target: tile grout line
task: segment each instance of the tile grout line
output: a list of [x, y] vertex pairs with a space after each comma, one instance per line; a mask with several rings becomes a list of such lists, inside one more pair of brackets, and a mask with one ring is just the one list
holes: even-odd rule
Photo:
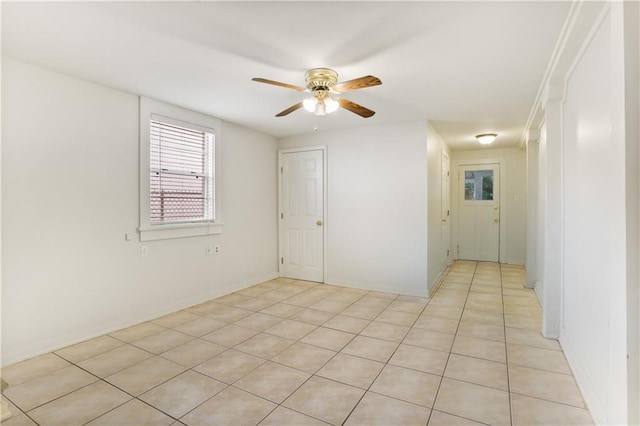
[[503, 313], [502, 311], [503, 324], [503, 328], [505, 340], [504, 342], [505, 348], [505, 360], [507, 372], [507, 391], [509, 406], [509, 412], [510, 424], [513, 425], [513, 414], [511, 392], [509, 359], [507, 339], [506, 322], [506, 317], [504, 295], [504, 289], [502, 280], [503, 272], [502, 264], [500, 264], [500, 291]]
[[[189, 371], [209, 377], [206, 375], [197, 371], [193, 370], [194, 367], [187, 367], [183, 365], [167, 359], [161, 356], [163, 352], [159, 354], [154, 353], [134, 345], [135, 341], [130, 343], [124, 342], [125, 344], [139, 349], [149, 353], [151, 357], [136, 363], [117, 372], [112, 374], [116, 374], [127, 369], [138, 365], [154, 357], [160, 358], [168, 361], [185, 368], [185, 370], [169, 378], [146, 390], [139, 395], [136, 396], [114, 384], [106, 380], [106, 378], [112, 376], [110, 375], [103, 378], [98, 376], [90, 371], [85, 369], [76, 363], [71, 362], [60, 355], [59, 356], [78, 368], [98, 378], [99, 380], [90, 384], [91, 385], [100, 381], [112, 386], [122, 392], [130, 396], [131, 398], [123, 403], [100, 415], [84, 423], [85, 425], [130, 402], [136, 400], [160, 412], [169, 417], [175, 421], [179, 421], [179, 418], [174, 416], [169, 413], [165, 412], [162, 408], [154, 406], [140, 398], [143, 394], [157, 388]], [[196, 406], [194, 409], [205, 403], [207, 401], [231, 385], [214, 378], [211, 378], [225, 384], [227, 386], [217, 392], [209, 398]], [[198, 337], [193, 337], [195, 338], [189, 341], [200, 340], [207, 341]], [[224, 351], [219, 354], [226, 352], [232, 348], [227, 347], [228, 348]], [[194, 410], [190, 410], [181, 417], [187, 414]], [[173, 348], [166, 350], [165, 352], [172, 350]], [[168, 328], [166, 330], [172, 330], [174, 329]], [[48, 401], [47, 404], [53, 401]], [[137, 341], [142, 339], [138, 339]], [[86, 387], [90, 385], [84, 386]]]
[[[285, 398], [281, 403], [277, 403], [275, 408], [265, 415], [257, 424], [259, 424], [265, 420], [268, 416], [280, 407], [294, 411], [300, 414], [317, 420], [324, 421], [318, 418], [317, 418], [305, 413], [303, 413], [292, 408], [287, 407], [282, 404], [300, 389], [305, 384], [315, 377], [319, 377], [326, 380], [330, 380], [340, 384], [344, 384], [344, 383], [320, 376], [317, 376], [317, 372], [321, 370], [325, 366], [340, 354], [342, 350], [358, 336], [360, 335], [360, 332], [356, 333], [348, 333], [350, 334], [354, 334], [353, 338], [347, 343], [338, 351], [321, 366], [304, 381]], [[299, 339], [298, 339], [293, 343], [301, 342], [302, 339], [325, 324], [332, 319], [341, 314], [344, 309], [338, 313], [329, 312], [333, 314], [333, 316], [322, 324], [318, 325], [315, 329]], [[366, 393], [367, 391], [366, 389], [363, 395], [354, 406], [343, 422], [346, 422], [349, 417], [353, 411], [358, 405]], [[345, 309], [347, 309], [352, 306], [358, 301], [365, 297], [369, 292], [367, 292], [360, 297], [349, 304]], [[298, 371], [302, 371], [283, 364], [278, 363], [275, 361], [267, 360], [266, 362], [271, 361], [284, 366], [288, 368], [292, 368]], [[306, 344], [323, 349], [328, 349], [319, 346], [308, 343], [304, 343]], [[316, 302], [317, 303], [330, 297], [329, 295], [321, 299]], [[374, 322], [375, 318], [372, 320], [365, 319], [370, 322], [368, 323]], [[305, 309], [314, 309], [309, 306], [303, 308]], [[264, 399], [263, 397], [254, 394], [250, 392], [251, 394]], [[289, 298], [282, 301], [277, 303], [285, 303], [283, 302]], [[325, 327], [331, 330], [335, 330], [334, 329], [327, 327]], [[397, 299], [397, 295], [393, 300]], [[388, 306], [394, 302], [390, 302]], [[233, 387], [233, 384], [228, 385]], [[252, 373], [250, 371], [247, 375]], [[343, 331], [341, 330], [336, 330], [337, 331]], [[356, 316], [352, 318], [357, 318]]]
[[[229, 387], [233, 387], [240, 390], [273, 403], [276, 405], [274, 409], [268, 412], [264, 417], [259, 420], [257, 424], [262, 422], [270, 415], [276, 410], [280, 407], [294, 411], [302, 415], [322, 421], [322, 420], [309, 415], [290, 408], [282, 405], [288, 398], [296, 392], [310, 380], [314, 377], [320, 377], [322, 376], [316, 376], [316, 373], [325, 366], [339, 354], [344, 347], [345, 347], [360, 334], [350, 333], [348, 334], [354, 334], [354, 337], [346, 344], [343, 347], [340, 351], [338, 351], [320, 367], [305, 380], [285, 398], [282, 402], [278, 403], [274, 403], [274, 402], [248, 391], [235, 387], [233, 383], [227, 385], [227, 387], [222, 390], [209, 398], [207, 400], [190, 410], [181, 417], [185, 416], [216, 396], [216, 395]], [[319, 325], [313, 324], [311, 325], [316, 325], [316, 328], [302, 337], [294, 341], [294, 344], [299, 342], [305, 337], [324, 325], [324, 324], [341, 313], [336, 313], [328, 312], [334, 315], [329, 319], [323, 323]], [[365, 297], [370, 292], [366, 292], [361, 296], [357, 299], [350, 303], [345, 309], [353, 305], [358, 301]], [[292, 368], [298, 371], [302, 371], [277, 362], [269, 359], [264, 362], [273, 362], [288, 368]], [[298, 294], [304, 293], [302, 292], [295, 294], [273, 304], [281, 303], [285, 303], [285, 301], [292, 297], [294, 297]], [[250, 374], [259, 368], [259, 366], [249, 372], [236, 380], [236, 382], [242, 378]], [[314, 304], [326, 299], [332, 295], [328, 295], [322, 298], [316, 302]], [[303, 307], [301, 308], [308, 309], [314, 309], [310, 306]], [[327, 349], [315, 345], [309, 344], [310, 346], [319, 347], [317, 348]], [[290, 316], [289, 318], [284, 318], [283, 321], [288, 319], [293, 321]], [[306, 289], [308, 290], [318, 285]], [[393, 300], [397, 299], [397, 295], [394, 299]], [[354, 407], [354, 410], [357, 405], [357, 403]], [[374, 320], [367, 320], [371, 322]], [[306, 370], [302, 372], [307, 373]], [[291, 306], [297, 306], [296, 304]], [[341, 383], [340, 381], [335, 383]], [[301, 320], [297, 322], [302, 322]], [[336, 331], [341, 331], [340, 329]], [[330, 378], [326, 380], [331, 380]], [[359, 399], [358, 403], [361, 401]], [[259, 299], [257, 296], [256, 299]], [[322, 377], [323, 379], [327, 378]], [[264, 330], [261, 332], [265, 332]], [[228, 349], [234, 349], [233, 348]], [[249, 297], [251, 296], [246, 296]], [[260, 312], [262, 311], [257, 311]], [[309, 323], [304, 323], [307, 324]]]
[[[259, 395], [257, 395], [249, 391], [236, 387], [233, 383], [227, 384], [228, 386], [219, 392], [212, 396], [202, 403], [195, 407], [191, 410], [183, 415], [182, 418], [188, 414], [196, 409], [208, 401], [216, 396], [216, 395], [229, 387], [233, 387], [240, 390], [273, 403], [276, 405], [274, 409], [268, 412], [264, 417], [259, 420], [257, 424], [259, 424], [263, 421], [276, 410], [280, 407], [297, 412], [298, 413], [305, 416], [322, 421], [322, 420], [305, 413], [303, 413], [292, 408], [287, 407], [282, 404], [310, 380], [314, 377], [319, 377], [326, 380], [330, 380], [340, 384], [344, 384], [344, 383], [323, 377], [316, 374], [319, 371], [330, 362], [339, 354], [340, 354], [343, 349], [357, 337], [361, 333], [348, 333], [350, 334], [354, 334], [354, 337], [347, 343], [343, 347], [340, 351], [334, 351], [337, 352], [320, 367], [305, 380], [297, 387], [280, 403], [276, 403], [265, 398]], [[341, 313], [336, 313], [328, 312], [333, 314], [333, 316], [322, 324], [316, 326], [314, 330], [308, 333], [304, 336], [294, 341], [294, 344], [299, 342], [303, 343], [305, 342], [301, 342], [301, 338], [302, 339], [324, 325], [327, 322], [339, 315]], [[349, 304], [345, 309], [353, 305], [358, 301], [365, 297], [370, 292], [366, 292], [360, 297]], [[299, 370], [295, 368], [279, 363], [270, 359], [269, 359], [264, 362], [273, 362], [288, 368], [291, 368], [295, 370], [300, 371], [307, 373], [306, 371]], [[259, 366], [249, 372], [236, 380], [234, 383], [241, 379], [241, 378], [247, 376], [256, 370], [261, 366]], [[352, 410], [349, 414], [344, 421], [346, 421], [353, 411], [361, 401], [362, 396], [354, 406]], [[290, 298], [296, 296], [294, 295], [275, 303], [284, 303], [284, 301]], [[317, 303], [330, 297], [331, 295], [322, 298], [315, 303]], [[319, 346], [307, 343], [306, 344], [323, 349], [327, 349], [328, 348], [323, 348]], [[392, 300], [387, 306], [389, 306], [399, 296], [395, 296]], [[305, 309], [314, 309], [310, 306], [302, 307]], [[370, 323], [376, 319], [373, 320], [366, 320]], [[286, 320], [291, 318], [286, 318], [282, 320]], [[367, 393], [366, 389], [363, 395]], [[341, 331], [340, 329], [335, 331]], [[295, 304], [291, 306], [296, 306]], [[329, 328], [331, 330], [335, 330], [330, 328]], [[228, 349], [233, 349], [232, 347]], [[253, 355], [252, 353], [248, 355]], [[303, 292], [297, 293], [299, 294]], [[264, 330], [261, 332], [265, 332]], [[358, 317], [353, 317], [356, 318]], [[294, 321], [296, 320], [291, 320]], [[297, 321], [300, 322], [302, 321]], [[317, 324], [312, 324], [315, 325]], [[365, 359], [367, 358], [362, 358]], [[352, 385], [347, 385], [350, 386]]]
[[[361, 332], [365, 329], [372, 323], [376, 320], [375, 319], [395, 301], [400, 297], [398, 295], [392, 299], [391, 298], [392, 302], [387, 305], [373, 320], [365, 319], [363, 320], [369, 321], [369, 324], [361, 330], [346, 344], [338, 351], [314, 373], [310, 377], [287, 397], [285, 401], [292, 395], [301, 387], [313, 377], [319, 377], [323, 379], [330, 380], [337, 383], [362, 389], [355, 386], [332, 379], [321, 376], [317, 376], [317, 372], [321, 370], [325, 366], [339, 354], [342, 353], [342, 350], [357, 337], [361, 336]], [[364, 392], [342, 422], [341, 425], [344, 425], [348, 420], [360, 403], [366, 394], [370, 391], [371, 387], [375, 382], [389, 362], [397, 350], [401, 343], [401, 341], [394, 351], [389, 357], [375, 377], [366, 389], [364, 389]], [[317, 418], [290, 408], [285, 406], [284, 408], [290, 409], [299, 413], [318, 420], [323, 422], [323, 420]], [[361, 359], [370, 360], [369, 358], [365, 358], [357, 355], [344, 354], [346, 355], [353, 356]], [[366, 296], [366, 293], [364, 295], [349, 305], [350, 307], [354, 304], [359, 300]], [[336, 313], [333, 318], [342, 313]], [[413, 324], [416, 322], [420, 315], [419, 314]], [[428, 302], [427, 303], [421, 312], [423, 312]], [[405, 402], [409, 402], [399, 399], [398, 400]], [[362, 319], [364, 318], [352, 317], [355, 318]], [[365, 337], [370, 337], [368, 336], [362, 336]], [[348, 314], [344, 316], [349, 316]], [[328, 319], [325, 323], [329, 321]], [[318, 328], [322, 326], [321, 324]], [[384, 338], [380, 340], [385, 340]], [[374, 359], [370, 361], [375, 361]], [[265, 419], [263, 418], [261, 422]], [[282, 404], [277, 405], [281, 406]]]
[[[117, 389], [123, 392], [132, 397], [132, 399], [130, 399], [124, 403], [117, 406], [107, 412], [103, 413], [99, 416], [93, 419], [89, 420], [89, 422], [90, 422], [96, 419], [105, 415], [109, 412], [110, 412], [135, 399], [150, 407], [159, 411], [166, 415], [175, 421], [179, 421], [179, 418], [177, 418], [170, 414], [164, 411], [160, 408], [152, 405], [141, 399], [137, 396], [131, 394], [123, 389], [120, 388], [114, 384], [111, 383], [105, 380], [86, 370], [74, 363], [71, 364], [74, 365], [83, 370], [93, 375], [99, 379], [99, 380], [104, 382], [109, 385], [113, 386]], [[249, 393], [253, 395], [252, 393], [236, 387], [229, 383], [226, 383], [222, 381], [212, 377], [212, 379], [216, 380], [221, 383], [225, 384], [226, 386], [201, 403], [197, 405], [190, 410], [185, 413], [181, 416], [179, 417], [181, 418], [185, 416], [199, 407], [204, 404], [208, 401], [213, 398], [221, 392], [230, 387], [234, 387], [236, 389]], [[194, 367], [188, 367], [188, 368], [179, 364], [177, 365], [180, 365], [186, 368], [186, 370], [164, 381], [143, 392], [143, 394], [164, 384], [183, 374], [188, 371], [191, 371], [198, 374], [201, 374], [207, 377], [211, 377], [207, 375], [194, 370]], [[254, 313], [258, 313], [261, 311], [255, 311], [248, 309], [241, 308], [231, 305], [227, 305], [223, 304], [221, 305], [228, 306], [238, 309], [243, 309], [252, 312], [251, 316]], [[220, 353], [224, 353], [227, 352], [232, 349], [236, 346], [250, 339], [251, 337], [248, 338], [240, 342], [236, 345], [233, 347], [227, 347], [227, 349]], [[264, 418], [260, 419], [260, 423], [262, 421], [276, 409], [280, 406], [280, 404], [276, 404], [276, 408], [275, 409], [266, 414]], [[153, 356], [158, 357], [165, 359], [165, 358], [160, 355], [162, 354], [155, 354], [145, 350], [146, 349], [140, 348], [138, 348], [144, 350], [149, 353]], [[198, 337], [194, 337], [191, 341], [197, 340], [201, 340], [206, 341], [208, 340], [202, 339], [201, 338], [202, 336]], [[138, 347], [132, 344], [135, 342], [124, 342], [126, 344], [136, 347]], [[234, 321], [234, 322], [229, 323], [228, 322], [226, 326], [220, 327], [222, 328], [233, 324], [238, 321]], [[245, 376], [252, 373], [252, 372], [256, 370], [259, 366], [247, 373]], [[173, 328], [161, 326], [162, 327], [168, 330], [173, 330]], [[245, 297], [254, 299], [258, 299], [259, 298], [247, 296], [242, 296]], [[203, 318], [207, 318], [206, 316], [195, 314]], [[144, 361], [135, 364], [131, 366], [131, 367], [139, 364]], [[276, 302], [272, 304], [282, 303], [280, 302]], [[251, 329], [252, 328], [246, 327], [243, 328]], [[285, 320], [286, 318], [281, 320], [281, 322]], [[152, 321], [147, 321], [150, 323], [154, 320], [150, 320]], [[267, 360], [264, 362], [268, 362], [271, 360]], [[314, 287], [316, 286], [314, 286], [309, 288], [309, 289]], [[296, 295], [293, 295], [289, 297], [292, 297]], [[115, 337], [118, 340], [123, 341]], [[64, 358], [59, 355], [57, 356], [59, 356], [64, 359]], [[207, 360], [203, 362], [207, 362], [209, 360]], [[215, 357], [215, 356], [211, 358], [209, 359], [211, 359]], [[220, 345], [223, 346], [227, 346], [225, 345]], [[265, 299], [261, 299], [259, 300], [263, 300]], [[323, 299], [320, 300], [324, 300], [324, 297]], [[264, 330], [260, 331], [263, 332]], [[69, 362], [71, 361], [66, 360]], [[198, 364], [199, 365], [203, 363]], [[222, 321], [225, 322], [227, 321]], [[155, 324], [158, 325], [160, 324]], [[140, 340], [142, 339], [137, 339]], [[167, 349], [170, 350], [172, 349]], [[257, 396], [259, 395], [254, 395]]]
[[[223, 388], [201, 403], [192, 408], [180, 417], [181, 418], [187, 415], [201, 406], [229, 387], [240, 390], [247, 393], [275, 404], [275, 407], [263, 417], [256, 422], [261, 423], [275, 411], [280, 407], [284, 409], [291, 410], [304, 416], [311, 418], [317, 418], [310, 415], [292, 408], [286, 407], [282, 404], [294, 394], [312, 378], [315, 377], [357, 388], [365, 391], [362, 395], [351, 409], [345, 418], [342, 423], [347, 422], [351, 417], [362, 401], [365, 395], [370, 392], [420, 407], [429, 408], [419, 404], [407, 401], [403, 399], [378, 393], [371, 390], [372, 386], [379, 377], [383, 370], [389, 365], [394, 365], [389, 363], [402, 344], [413, 346], [405, 342], [409, 333], [414, 329], [415, 325], [422, 315], [424, 315], [427, 308], [433, 301], [434, 298], [429, 298], [418, 314], [416, 318], [410, 326], [407, 326], [402, 324], [388, 323], [389, 324], [407, 327], [408, 331], [400, 341], [387, 360], [366, 389], [330, 378], [326, 378], [322, 376], [318, 376], [317, 373], [336, 357], [348, 345], [357, 337], [362, 336], [389, 341], [385, 338], [370, 336], [365, 336], [361, 334], [370, 324], [374, 323], [381, 313], [387, 311], [391, 305], [401, 296], [395, 295], [391, 300], [373, 319], [369, 319], [354, 317], [353, 318], [361, 319], [368, 322], [368, 325], [357, 333], [347, 332], [354, 335], [348, 342], [321, 366], [313, 373], [304, 372], [311, 375], [300, 384], [297, 388], [287, 395], [281, 403], [276, 403], [266, 398], [249, 391], [237, 387], [232, 383], [226, 383], [208, 375], [194, 370], [197, 366], [190, 367], [177, 363], [176, 364], [186, 369], [185, 370], [144, 391], [139, 395], [141, 396], [145, 393], [162, 385], [189, 371], [211, 378], [225, 385]], [[165, 412], [160, 408], [154, 406], [133, 395], [130, 393], [107, 381], [106, 378], [102, 378], [78, 365], [82, 361], [78, 361], [78, 363], [72, 362], [63, 356], [55, 352], [51, 352], [55, 356], [70, 363], [70, 366], [74, 366], [97, 378], [97, 380], [65, 394], [57, 397], [45, 403], [31, 409], [31, 411], [50, 403], [58, 400], [78, 391], [98, 383], [102, 382], [117, 389], [130, 396], [130, 399], [88, 421], [89, 422], [93, 421], [113, 411], [134, 400], [136, 400], [166, 415], [175, 421], [179, 421], [179, 418], [173, 416]], [[508, 351], [506, 316], [506, 305], [504, 281], [505, 275], [508, 271], [503, 268], [501, 264], [498, 264], [500, 269], [500, 295], [501, 299], [503, 327], [505, 352], [505, 362], [507, 369], [507, 390], [509, 401], [509, 408], [510, 424], [513, 424], [513, 418], [512, 395], [520, 395], [520, 393], [515, 393], [511, 391], [510, 384], [510, 369]], [[471, 281], [467, 289], [464, 303], [460, 315], [457, 320], [457, 324], [454, 335], [454, 342], [458, 335], [463, 317], [470, 298], [474, 280], [477, 274], [480, 274], [479, 267], [479, 263], [475, 261], [475, 266], [471, 277]], [[453, 342], [449, 349], [445, 364], [434, 396], [434, 400], [427, 418], [427, 424], [431, 420], [437, 399], [445, 377], [445, 373], [450, 361], [450, 358], [453, 353]], [[134, 347], [148, 353], [153, 357], [163, 359], [167, 359], [162, 356], [162, 353], [156, 354], [142, 348], [135, 346], [134, 342], [127, 342], [112, 336], [110, 336], [128, 346]], [[330, 320], [341, 314], [341, 312], [332, 312], [322, 311], [333, 315], [321, 324], [311, 324], [315, 326], [314, 331], [323, 326]], [[233, 349], [238, 345], [252, 338], [250, 337], [238, 343], [234, 346], [228, 347], [222, 352], [204, 361], [204, 363], [223, 353], [225, 353]], [[262, 313], [262, 310], [255, 310], [238, 307], [232, 305], [220, 304], [222, 306], [228, 306], [235, 309], [248, 310], [251, 314]], [[584, 409], [584, 407], [577, 407], [570, 404], [560, 403], [560, 402], [538, 397], [530, 397], [543, 401], [553, 402], [571, 407]], [[434, 295], [434, 296], [442, 290], [442, 283], [451, 272], [455, 272], [450, 269], [441, 280]], [[285, 302], [288, 299], [316, 287], [317, 286], [313, 286], [299, 293], [290, 296], [284, 300], [273, 302], [270, 306]], [[367, 296], [370, 292], [362, 294], [362, 295], [348, 304], [343, 310], [355, 304], [360, 300]], [[269, 359], [265, 359], [265, 363], [272, 362], [298, 371], [302, 371], [297, 368], [288, 366]], [[334, 292], [320, 298], [316, 303], [326, 300], [338, 293]], [[201, 338], [204, 336], [195, 336], [188, 334], [192, 339], [189, 341], [201, 340], [208, 343], [209, 341]], [[294, 339], [288, 339], [293, 342], [292, 345], [299, 342], [309, 334], [313, 332], [313, 330], [302, 337]], [[297, 321], [290, 318], [292, 317], [281, 317], [274, 315], [263, 313], [263, 314], [277, 317], [281, 319], [280, 322], [288, 320]], [[257, 330], [249, 327], [241, 326], [237, 326], [258, 331], [258, 334], [262, 333], [271, 334], [264, 330]], [[173, 330], [179, 332], [171, 327], [153, 323], [166, 330]], [[263, 300], [259, 296], [242, 296], [248, 299]], [[36, 424], [39, 424], [34, 420], [25, 412], [21, 410], [19, 411]], [[227, 323], [223, 327], [236, 324], [235, 323], [241, 319], [231, 322], [221, 321]], [[347, 355], [369, 360], [370, 359], [359, 355], [355, 355], [347, 354]], [[304, 310], [309, 309], [315, 309], [310, 306], [299, 307]], [[201, 318], [209, 318], [208, 316], [200, 314], [194, 314]], [[261, 366], [259, 366], [241, 377], [247, 376]], [[550, 371], [533, 367], [527, 367], [534, 369], [544, 371]], [[143, 360], [127, 368], [132, 367], [145, 361]], [[451, 415], [464, 418], [456, 413]], [[343, 331], [327, 327], [326, 328], [332, 330]], [[521, 346], [529, 347], [530, 345], [524, 344]], [[392, 309], [393, 312], [405, 312], [403, 311], [397, 311]], [[402, 367], [409, 369], [413, 370], [413, 368], [407, 367]], [[376, 321], [378, 322], [388, 324], [383, 321]], [[310, 344], [311, 346], [322, 347]], [[564, 352], [560, 349], [561, 352], [564, 356]], [[152, 321], [147, 321], [147, 323], [152, 323]], [[435, 307], [440, 305], [431, 305]], [[11, 399], [7, 399], [13, 403]], [[430, 348], [426, 349], [435, 350]], [[297, 305], [291, 305], [298, 307]], [[424, 373], [433, 374], [426, 372]], [[573, 377], [570, 373], [569, 375]], [[486, 386], [490, 388], [491, 386]], [[521, 394], [527, 396], [529, 395]], [[197, 364], [201, 365], [202, 363]]]
[[[463, 314], [471, 291], [471, 287], [477, 270], [478, 262], [475, 263], [473, 274], [469, 283], [469, 287], [467, 292], [460, 316], [458, 320], [458, 324], [455, 331], [454, 338], [447, 357], [440, 381], [436, 390], [432, 407], [427, 420], [427, 426], [430, 421], [434, 411], [441, 387], [445, 377], [446, 369], [448, 365], [458, 333]], [[451, 271], [447, 272], [447, 277], [448, 276]]]
[[[348, 420], [368, 392], [372, 392], [378, 394], [377, 392], [371, 390], [371, 388], [375, 382], [380, 376], [382, 372], [389, 365], [389, 362], [393, 357], [402, 343], [422, 314], [430, 302], [430, 300], [427, 296], [427, 301], [416, 318], [413, 322], [411, 326], [409, 326], [409, 330], [400, 342], [398, 342], [398, 345], [393, 352], [389, 357], [375, 377], [368, 386], [363, 394], [358, 401], [351, 410], [347, 416], [341, 424], [344, 425]], [[423, 407], [417, 404], [397, 398], [391, 397], [386, 395], [382, 395], [384, 396], [408, 403]], [[375, 321], [375, 317], [372, 321], [371, 322]], [[431, 414], [431, 409], [430, 411], [429, 418]], [[394, 301], [398, 299], [397, 296]], [[390, 306], [393, 302], [390, 304], [386, 306]], [[427, 418], [427, 424], [429, 419]], [[367, 328], [365, 327], [363, 330]]]
[[[137, 399], [135, 396], [98, 376], [80, 366], [75, 362], [73, 362], [65, 358], [61, 355], [55, 352], [50, 352], [54, 355], [70, 363], [70, 365], [62, 368], [67, 368], [73, 366], [98, 379], [95, 381], [87, 384], [50, 400], [27, 411], [24, 411], [17, 405], [3, 394], [3, 397], [7, 398], [26, 416], [37, 425], [41, 425], [37, 421], [28, 414], [30, 412], [46, 405], [59, 400], [76, 392], [98, 383], [102, 382], [117, 389], [122, 392], [130, 396], [132, 398], [113, 408], [111, 411], [125, 404], [133, 399]], [[107, 413], [103, 413], [89, 420], [83, 424], [89, 423]], [[53, 370], [55, 371], [62, 370], [61, 369]]]
[[[9, 401], [10, 403], [16, 407], [17, 407], [21, 414], [18, 415], [24, 415], [35, 424], [39, 426], [40, 424], [34, 419], [29, 415], [27, 411], [24, 411], [9, 398], [6, 395], [2, 394], [2, 397]], [[11, 417], [9, 419], [14, 417], [14, 416], [13, 412]]]

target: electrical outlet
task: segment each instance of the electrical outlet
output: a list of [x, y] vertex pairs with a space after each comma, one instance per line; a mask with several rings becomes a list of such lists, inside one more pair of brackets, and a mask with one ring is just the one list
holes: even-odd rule
[[148, 246], [144, 245], [142, 245], [141, 248], [141, 256], [143, 257], [147, 257], [149, 253], [149, 251]]
[[214, 249], [215, 253], [215, 254], [219, 254], [220, 252], [220, 248], [217, 244]]
[[205, 249], [205, 253], [208, 257], [209, 256], [213, 254], [213, 250], [212, 250], [211, 246], [207, 246]]

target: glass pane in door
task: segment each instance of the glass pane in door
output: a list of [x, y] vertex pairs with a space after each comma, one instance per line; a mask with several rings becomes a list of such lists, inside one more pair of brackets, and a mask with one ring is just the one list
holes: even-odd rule
[[493, 187], [493, 170], [475, 170], [473, 171], [465, 171], [465, 200], [494, 200]]

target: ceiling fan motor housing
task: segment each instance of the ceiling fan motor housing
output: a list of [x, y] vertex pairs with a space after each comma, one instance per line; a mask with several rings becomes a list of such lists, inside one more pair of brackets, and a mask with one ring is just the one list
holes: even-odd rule
[[313, 92], [319, 91], [328, 91], [337, 83], [338, 75], [336, 71], [326, 68], [317, 68], [309, 70], [305, 73], [305, 79], [307, 88]]

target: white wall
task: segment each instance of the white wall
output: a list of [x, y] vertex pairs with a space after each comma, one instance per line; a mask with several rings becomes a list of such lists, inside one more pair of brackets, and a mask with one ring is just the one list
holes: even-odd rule
[[495, 163], [500, 164], [500, 186], [501, 190], [500, 209], [500, 263], [524, 265], [526, 253], [526, 212], [527, 208], [526, 199], [527, 194], [526, 179], [526, 150], [518, 148], [508, 148], [506, 149], [483, 149], [467, 151], [456, 151], [452, 152], [451, 175], [451, 195], [452, 209], [454, 216], [452, 220], [452, 249], [455, 257], [459, 236], [459, 229], [456, 218], [459, 204], [459, 188], [458, 169], [460, 165]]
[[433, 291], [443, 271], [451, 260], [451, 251], [448, 256], [445, 251], [451, 247], [451, 223], [450, 216], [447, 223], [442, 223], [442, 152], [446, 153], [449, 157], [451, 168], [451, 152], [447, 144], [432, 126], [428, 123], [427, 130], [428, 182], [428, 276], [429, 294]]
[[542, 130], [539, 154], [540, 175], [539, 188], [540, 196], [539, 225], [539, 252], [541, 261], [538, 267], [539, 279], [536, 291], [543, 307], [543, 322], [542, 333], [545, 338], [558, 339], [560, 335], [561, 319], [563, 255], [562, 251], [563, 247], [563, 200], [562, 183], [563, 179], [562, 160], [562, 134], [563, 128], [562, 115], [564, 88], [556, 87], [550, 92], [545, 108], [545, 120]]
[[546, 193], [545, 189], [546, 177], [546, 147], [547, 143], [546, 132], [546, 125], [543, 124], [540, 130], [540, 136], [538, 148], [537, 198], [536, 213], [536, 259], [536, 281], [534, 285], [535, 290], [541, 303], [544, 299], [545, 249], [545, 235], [546, 225], [545, 221], [546, 205]]
[[[605, 417], [608, 395], [610, 379], [615, 372], [615, 357], [610, 357], [611, 346], [618, 332], [609, 322], [617, 316], [611, 309], [617, 309], [605, 302], [611, 300], [625, 280], [625, 196], [624, 143], [612, 138], [611, 54], [611, 21], [607, 18], [602, 23], [568, 80], [563, 116], [564, 226], [563, 323], [561, 333], [561, 341], [591, 399], [606, 406], [591, 405], [596, 419]], [[623, 355], [618, 361], [622, 366], [626, 363]]]
[[[2, 363], [6, 364], [161, 315], [273, 277], [277, 275], [276, 142], [274, 138], [227, 123], [223, 124], [223, 202], [225, 225], [221, 235], [149, 242], [149, 257], [142, 258], [136, 232], [138, 221], [138, 97], [133, 95], [38, 68], [7, 58], [2, 59], [2, 132], [3, 146], [2, 169]], [[205, 257], [205, 246], [214, 244], [221, 246], [221, 254]], [[133, 241], [125, 241], [125, 233], [133, 234]]]
[[[560, 342], [596, 424], [638, 424], [640, 403], [638, 395], [638, 321], [640, 184], [638, 170], [639, 163], [640, 71], [638, 55], [640, 48], [640, 5], [636, 2], [582, 2], [574, 5], [542, 90], [543, 95], [532, 114], [544, 117], [540, 140], [540, 196], [538, 204], [540, 214], [538, 248], [544, 251], [543, 279], [544, 332], [559, 330]], [[532, 127], [542, 123], [533, 118]]]
[[[632, 139], [625, 122], [637, 127], [638, 105], [637, 27], [631, 47], [624, 42], [624, 4], [612, 3], [594, 26], [592, 32], [568, 77], [563, 112], [563, 138], [564, 262], [561, 342], [596, 421], [609, 424], [624, 424], [637, 417], [637, 365], [628, 366], [629, 355], [637, 360], [637, 333], [628, 335], [628, 327], [637, 331], [637, 324], [628, 323], [629, 319], [637, 318], [637, 304], [634, 300], [637, 290], [637, 169], [637, 128]], [[635, 68], [630, 78], [635, 93], [625, 93], [625, 67], [631, 53], [635, 58]], [[632, 192], [627, 191], [628, 184], [636, 189]], [[633, 154], [627, 161], [627, 151]], [[628, 174], [626, 167], [634, 168]]]
[[326, 220], [327, 234], [326, 283], [420, 296], [427, 296], [427, 159], [426, 122], [414, 122], [294, 136], [279, 141], [278, 145], [280, 149], [307, 146], [326, 145], [328, 160], [328, 208]]
[[526, 278], [525, 287], [530, 288], [534, 288], [538, 279], [537, 273], [538, 263], [537, 257], [538, 221], [538, 190], [539, 168], [538, 158], [539, 152], [539, 132], [530, 132], [527, 139], [526, 144], [527, 178], [526, 176], [527, 188], [527, 217], [526, 224], [527, 228], [526, 241], [526, 259], [525, 263], [526, 271]]
[[[626, 163], [627, 180], [626, 184], [627, 194], [627, 304], [628, 400], [628, 424], [640, 424], [640, 53], [640, 2], [624, 2], [623, 30], [618, 30], [618, 37], [621, 32], [624, 36], [625, 64], [625, 77], [624, 82], [617, 82], [618, 85], [622, 84], [625, 98]], [[614, 12], [619, 14], [619, 9], [615, 7]]]

